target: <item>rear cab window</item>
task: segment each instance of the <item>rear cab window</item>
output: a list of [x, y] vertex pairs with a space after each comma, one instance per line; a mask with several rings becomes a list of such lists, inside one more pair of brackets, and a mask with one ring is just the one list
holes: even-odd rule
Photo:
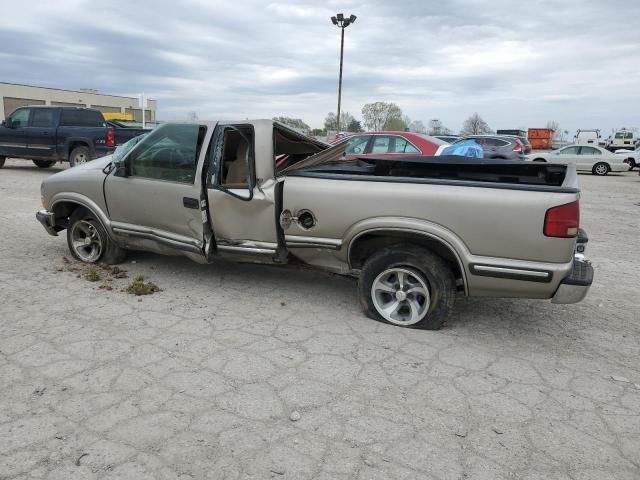
[[41, 128], [50, 128], [54, 127], [54, 110], [49, 108], [36, 108], [32, 110], [31, 121], [31, 126]]
[[62, 109], [60, 119], [60, 126], [87, 127], [105, 127], [105, 122], [104, 118], [100, 112], [93, 110], [67, 108], [69, 109]]

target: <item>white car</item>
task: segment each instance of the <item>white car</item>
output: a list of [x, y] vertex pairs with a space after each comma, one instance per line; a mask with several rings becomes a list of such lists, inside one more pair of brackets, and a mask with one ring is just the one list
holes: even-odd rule
[[615, 155], [622, 156], [624, 162], [629, 166], [629, 171], [636, 167], [640, 167], [640, 146], [634, 150], [628, 149], [619, 149], [615, 151]]
[[629, 170], [629, 165], [624, 162], [625, 156], [615, 154], [601, 147], [594, 146], [574, 145], [570, 145], [555, 151], [545, 152], [534, 152], [526, 158], [535, 162], [544, 162], [566, 164], [575, 164], [577, 171], [589, 171], [594, 175], [606, 175], [610, 172], [621, 172]]

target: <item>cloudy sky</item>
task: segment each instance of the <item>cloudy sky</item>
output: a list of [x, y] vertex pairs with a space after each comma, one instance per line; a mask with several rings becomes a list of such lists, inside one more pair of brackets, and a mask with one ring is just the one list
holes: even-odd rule
[[503, 0], [401, 0], [335, 1], [185, 0], [175, 1], [0, 0], [0, 81], [73, 89], [95, 88], [105, 93], [132, 95], [144, 91], [159, 102], [158, 119], [183, 119], [193, 110], [201, 119], [288, 116], [301, 118], [314, 127], [320, 127], [327, 113], [336, 109], [339, 50], [339, 31], [328, 18], [339, 11], [359, 17], [346, 31], [343, 109], [359, 117], [363, 103], [381, 100], [396, 102], [410, 118], [426, 122], [435, 117], [457, 132], [468, 116], [477, 110], [493, 128], [542, 127], [550, 120], [557, 120], [564, 129], [589, 128], [640, 127], [640, 0], [547, 0], [518, 2]]

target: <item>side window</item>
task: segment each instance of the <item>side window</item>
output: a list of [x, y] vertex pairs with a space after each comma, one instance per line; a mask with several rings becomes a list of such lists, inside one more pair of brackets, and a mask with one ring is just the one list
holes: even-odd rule
[[50, 128], [54, 126], [53, 117], [53, 110], [49, 109], [37, 108], [33, 109], [31, 117], [31, 127]]
[[578, 152], [578, 148], [580, 147], [574, 146], [570, 147], [568, 147], [561, 150], [559, 152], [560, 155], [576, 155]]
[[130, 168], [131, 175], [146, 178], [184, 183], [194, 183], [195, 175], [199, 153], [206, 133], [206, 127], [193, 124], [164, 124], [157, 128], [142, 140], [137, 148], [133, 150], [127, 161]]
[[9, 118], [11, 124], [13, 128], [20, 128], [27, 127], [29, 119], [29, 115], [30, 109], [19, 109], [13, 112]]
[[60, 125], [63, 126], [88, 127], [103, 127], [105, 122], [104, 118], [100, 112], [91, 110], [87, 110], [72, 108], [62, 109], [60, 120]]
[[420, 151], [405, 139], [400, 137], [393, 137], [394, 142], [389, 153], [420, 153]]
[[507, 143], [507, 142], [500, 139], [492, 138], [486, 138], [485, 141], [486, 145], [494, 147], [502, 147], [508, 144]]
[[251, 183], [251, 174], [250, 167], [253, 163], [253, 129], [248, 126], [227, 126], [217, 131], [212, 140], [215, 144], [212, 150], [212, 184], [219, 185], [228, 189], [248, 189]]
[[581, 155], [601, 155], [601, 152], [598, 150], [592, 147], [581, 147], [580, 154]]
[[347, 145], [345, 152], [347, 154], [362, 154], [366, 153], [365, 150], [370, 137], [369, 135], [364, 135], [362, 136], [355, 136], [349, 139]]
[[389, 153], [390, 137], [386, 136], [375, 136], [371, 152], [373, 154], [380, 154]]

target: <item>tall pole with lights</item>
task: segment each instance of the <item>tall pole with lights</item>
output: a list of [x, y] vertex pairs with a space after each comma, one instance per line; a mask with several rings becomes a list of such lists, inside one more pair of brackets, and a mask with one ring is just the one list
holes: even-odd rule
[[342, 77], [343, 71], [343, 62], [344, 40], [344, 31], [350, 24], [354, 23], [357, 17], [353, 14], [346, 18], [343, 13], [339, 13], [335, 16], [331, 17], [332, 23], [336, 26], [341, 29], [341, 42], [340, 57], [339, 78], [338, 101], [336, 120], [337, 122], [337, 131], [340, 131], [341, 100]]

